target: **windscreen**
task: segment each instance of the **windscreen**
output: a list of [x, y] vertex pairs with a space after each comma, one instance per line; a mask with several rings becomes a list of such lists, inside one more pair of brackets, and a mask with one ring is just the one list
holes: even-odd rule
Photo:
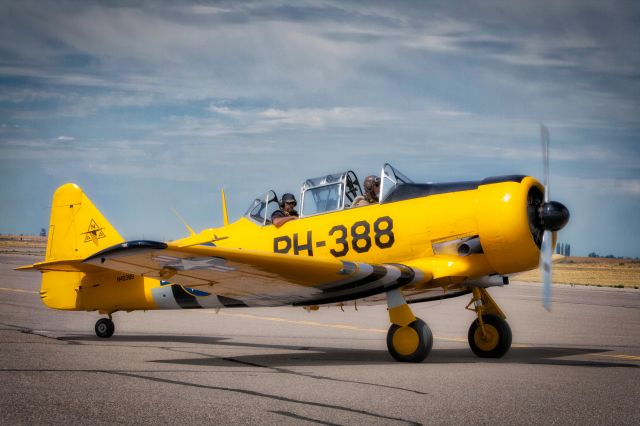
[[271, 214], [278, 209], [277, 195], [272, 191], [268, 191], [268, 192], [255, 199], [250, 206], [245, 214], [245, 216], [262, 225], [270, 224]]
[[335, 184], [327, 185], [307, 190], [304, 194], [303, 211], [303, 215], [305, 216], [338, 210], [341, 206], [341, 186], [340, 182]]

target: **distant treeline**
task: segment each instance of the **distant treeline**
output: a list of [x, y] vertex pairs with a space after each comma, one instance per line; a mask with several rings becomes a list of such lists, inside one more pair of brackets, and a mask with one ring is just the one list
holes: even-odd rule
[[[640, 260], [639, 256], [634, 258], [632, 257], [616, 256], [612, 254], [604, 255], [600, 255], [594, 252], [588, 253], [588, 257], [593, 258], [616, 259], [623, 259]], [[565, 256], [571, 256], [571, 245], [567, 243], [562, 243], [560, 242], [556, 244], [556, 253]]]
[[640, 260], [640, 258], [639, 257], [631, 258], [632, 257], [617, 256], [610, 254], [602, 256], [594, 252], [588, 253], [588, 257], [592, 258], [596, 258], [615, 259], [629, 259]]

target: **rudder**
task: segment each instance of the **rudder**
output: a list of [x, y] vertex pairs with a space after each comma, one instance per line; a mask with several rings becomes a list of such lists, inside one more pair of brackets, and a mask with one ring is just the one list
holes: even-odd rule
[[45, 260], [50, 261], [76, 259], [83, 259], [94, 253], [124, 241], [121, 236], [89, 199], [79, 186], [72, 183], [68, 183], [59, 187], [54, 193], [52, 203], [48, 239]]

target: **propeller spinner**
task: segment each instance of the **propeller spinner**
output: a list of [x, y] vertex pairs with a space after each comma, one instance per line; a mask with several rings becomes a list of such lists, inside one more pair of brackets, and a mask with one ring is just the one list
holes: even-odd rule
[[538, 215], [544, 231], [542, 236], [542, 240], [540, 252], [540, 265], [542, 270], [543, 280], [543, 306], [549, 311], [551, 307], [551, 288], [553, 232], [558, 231], [566, 225], [570, 217], [569, 210], [561, 203], [554, 201], [549, 201], [550, 194], [549, 171], [549, 131], [544, 125], [540, 124], [544, 166], [544, 201], [540, 206], [538, 210]]

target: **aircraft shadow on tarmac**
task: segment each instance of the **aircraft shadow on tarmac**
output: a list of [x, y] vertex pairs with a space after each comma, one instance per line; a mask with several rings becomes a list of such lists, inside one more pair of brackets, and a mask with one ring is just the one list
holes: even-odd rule
[[[155, 347], [181, 354], [195, 355], [198, 357], [155, 360], [149, 362], [183, 365], [202, 366], [229, 366], [228, 361], [233, 361], [239, 367], [248, 365], [276, 367], [314, 365], [326, 365], [395, 363], [386, 350], [354, 349], [347, 348], [268, 344], [262, 343], [232, 341], [224, 337], [175, 335], [124, 335], [114, 336], [107, 340], [85, 335], [58, 336], [58, 340], [78, 344], [90, 344], [97, 342], [118, 345], [140, 344], [151, 343], [150, 347]], [[640, 367], [640, 365], [622, 362], [610, 362], [604, 359], [580, 359], [575, 357], [602, 354], [611, 350], [598, 348], [560, 347], [546, 347], [529, 346], [525, 347], [514, 347], [501, 359], [478, 358], [467, 348], [434, 348], [424, 364], [483, 363], [516, 364], [533, 364], [567, 366], [602, 367]], [[277, 350], [279, 353], [269, 353], [231, 356], [224, 358], [210, 352], [221, 347], [230, 347], [245, 348], [269, 350]], [[193, 346], [177, 347], [173, 344], [193, 344], [206, 346]]]
[[91, 342], [112, 343], [163, 343], [159, 346], [165, 347], [173, 343], [207, 344], [219, 344], [223, 341], [228, 339], [223, 337], [207, 336], [177, 335], [115, 335], [108, 339], [99, 338], [93, 335], [83, 335], [77, 334], [75, 335], [68, 335], [57, 337], [57, 340], [73, 343], [79, 343], [90, 344]]

